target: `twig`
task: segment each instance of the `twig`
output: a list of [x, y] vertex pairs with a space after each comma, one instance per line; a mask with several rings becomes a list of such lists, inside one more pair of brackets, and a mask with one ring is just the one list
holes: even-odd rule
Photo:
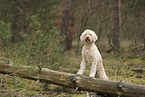
[[42, 63], [40, 63], [39, 65], [38, 63], [39, 73], [41, 73], [42, 67], [41, 68]]
[[39, 81], [39, 78], [35, 83], [31, 89], [33, 89]]
[[4, 87], [3, 80], [4, 82], [5, 78], [2, 78], [1, 81], [1, 87]]
[[11, 63], [12, 61], [9, 59], [4, 57], [0, 57], [0, 59], [4, 59]]
[[13, 73], [9, 74], [7, 74], [4, 76], [5, 77], [1, 79], [1, 87], [5, 86], [4, 85], [4, 81], [6, 78], [6, 76], [11, 76], [17, 73], [18, 72], [25, 70], [23, 68], [22, 70], [18, 70]]
[[11, 76], [17, 73], [17, 72], [24, 71], [24, 69], [20, 70], [18, 70], [13, 73], [9, 74]]

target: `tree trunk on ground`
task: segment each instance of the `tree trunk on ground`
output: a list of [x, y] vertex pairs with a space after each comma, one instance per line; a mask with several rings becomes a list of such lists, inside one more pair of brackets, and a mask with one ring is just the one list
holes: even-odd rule
[[119, 35], [119, 11], [118, 0], [113, 0], [113, 29], [112, 40], [114, 48], [113, 47], [114, 51], [115, 55], [117, 53], [119, 53], [120, 49]]
[[72, 45], [72, 39], [73, 31], [74, 21], [74, 17], [73, 2], [75, 1], [71, 0], [66, 0], [65, 5], [64, 11], [63, 14], [62, 21], [61, 34], [66, 36], [65, 40], [61, 43], [64, 45], [64, 50], [68, 50], [71, 49]]
[[36, 68], [28, 66], [21, 65], [20, 67], [13, 65], [8, 64], [1, 62], [0, 63], [0, 73], [10, 74], [12, 75], [16, 75], [25, 78], [35, 80], [40, 80], [38, 81], [49, 83], [58, 85], [66, 87], [68, 87], [80, 90], [90, 91], [102, 93], [109, 95], [129, 96], [134, 97], [144, 97], [145, 95], [145, 86], [133, 84], [122, 82], [124, 81], [119, 82], [106, 80], [103, 80], [95, 78], [91, 78], [83, 76], [77, 76], [76, 74], [72, 74], [68, 73], [55, 71], [44, 68]]

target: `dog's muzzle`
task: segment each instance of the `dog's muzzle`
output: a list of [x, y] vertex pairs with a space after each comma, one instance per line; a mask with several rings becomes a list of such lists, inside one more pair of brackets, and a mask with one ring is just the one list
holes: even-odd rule
[[89, 37], [86, 37], [85, 40], [85, 42], [90, 42], [90, 41]]

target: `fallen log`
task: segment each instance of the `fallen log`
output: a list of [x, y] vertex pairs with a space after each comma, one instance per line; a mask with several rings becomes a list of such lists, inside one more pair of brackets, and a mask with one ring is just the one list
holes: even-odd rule
[[21, 65], [22, 66], [17, 66], [9, 64], [6, 64], [2, 62], [0, 62], [0, 73], [10, 74], [12, 75], [16, 75], [25, 78], [35, 80], [39, 80], [40, 82], [44, 82], [58, 85], [66, 87], [68, 87], [80, 90], [90, 91], [107, 94], [110, 95], [126, 96], [137, 97], [145, 97], [145, 86], [141, 85], [127, 83], [122, 81], [120, 82], [107, 80], [103, 80], [95, 78], [90, 78], [85, 76], [81, 76], [74, 74], [69, 73], [61, 72], [56, 71], [44, 68], [36, 67], [35, 68], [33, 67]]

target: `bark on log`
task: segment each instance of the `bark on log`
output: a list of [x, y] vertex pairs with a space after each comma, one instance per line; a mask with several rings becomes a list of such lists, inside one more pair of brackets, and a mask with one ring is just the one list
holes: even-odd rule
[[34, 80], [38, 80], [38, 79], [42, 82], [44, 82], [58, 85], [66, 87], [74, 88], [74, 89], [78, 88], [79, 90], [83, 90], [97, 92], [106, 94], [111, 95], [127, 96], [136, 97], [145, 97], [145, 86], [141, 85], [127, 83], [122, 81], [120, 82], [107, 80], [103, 80], [95, 78], [91, 78], [83, 76], [79, 76], [75, 74], [73, 74], [62, 72], [55, 71], [44, 68], [41, 68], [41, 69], [37, 67], [36, 68], [28, 66], [20, 65], [22, 66], [17, 66], [9, 64], [6, 64], [2, 62], [0, 62], [0, 73], [10, 74], [12, 73], [16, 75], [21, 77], [30, 79]]

